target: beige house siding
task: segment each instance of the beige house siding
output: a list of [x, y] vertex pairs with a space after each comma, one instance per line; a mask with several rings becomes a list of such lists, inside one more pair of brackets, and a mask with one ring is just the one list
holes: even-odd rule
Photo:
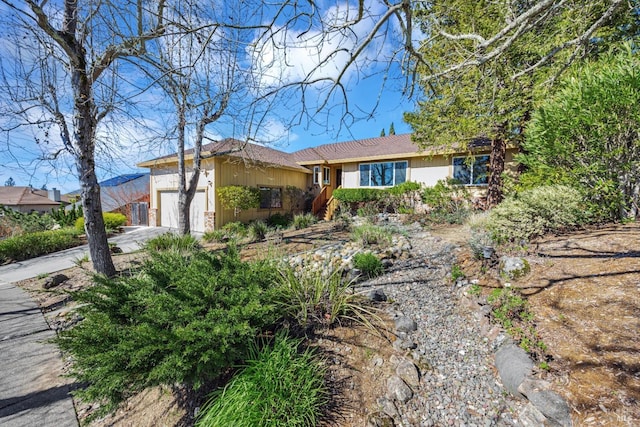
[[293, 186], [306, 191], [309, 174], [303, 172], [270, 166], [247, 164], [241, 161], [218, 158], [216, 162], [215, 184], [216, 188], [232, 185], [241, 185], [253, 187], [269, 187], [282, 188], [284, 201], [282, 208], [260, 209], [253, 209], [241, 212], [238, 218], [234, 218], [233, 210], [223, 208], [216, 194], [215, 203], [216, 211], [215, 225], [217, 229], [227, 223], [235, 221], [247, 222], [256, 219], [265, 219], [275, 213], [288, 213], [290, 209], [284, 196], [284, 191], [287, 186]]

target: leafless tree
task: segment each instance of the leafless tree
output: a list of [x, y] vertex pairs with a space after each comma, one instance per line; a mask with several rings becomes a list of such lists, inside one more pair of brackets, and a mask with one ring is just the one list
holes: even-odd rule
[[0, 4], [6, 9], [5, 24], [11, 27], [13, 57], [3, 60], [2, 67], [3, 88], [12, 102], [2, 105], [16, 120], [3, 124], [3, 130], [14, 131], [23, 126], [35, 126], [45, 129], [44, 138], [48, 139], [49, 129], [56, 127], [61, 144], [49, 155], [53, 157], [65, 151], [73, 156], [81, 186], [82, 203], [91, 259], [96, 272], [110, 276], [116, 273], [111, 257], [104, 225], [95, 160], [97, 136], [100, 124], [118, 106], [117, 61], [141, 55], [147, 42], [162, 35], [166, 29], [164, 0], [156, 2], [131, 1], [111, 2], [82, 2], [75, 0], [56, 2], [28, 0], [18, 3], [7, 0], [1, 0]]

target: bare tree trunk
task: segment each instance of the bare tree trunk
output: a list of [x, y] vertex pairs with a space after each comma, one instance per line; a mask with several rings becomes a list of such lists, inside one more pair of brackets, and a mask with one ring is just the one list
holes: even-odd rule
[[76, 152], [76, 163], [81, 184], [82, 204], [90, 255], [94, 269], [98, 273], [108, 276], [114, 276], [116, 272], [112, 259], [108, 243], [102, 212], [100, 189], [95, 171], [95, 139], [97, 124], [96, 108], [94, 102], [92, 87], [87, 74], [86, 52], [82, 46], [71, 37], [75, 37], [76, 16], [77, 12], [75, 3], [67, 1], [65, 13], [65, 27], [64, 32], [70, 35], [73, 42], [68, 47], [74, 51], [70, 56], [72, 68], [71, 75], [71, 85], [74, 93], [73, 142]]
[[506, 152], [506, 142], [504, 136], [504, 125], [501, 125], [498, 130], [491, 143], [490, 164], [489, 166], [490, 170], [488, 181], [488, 186], [486, 200], [486, 207], [490, 208], [500, 203], [503, 199], [503, 184], [502, 173], [504, 172]]

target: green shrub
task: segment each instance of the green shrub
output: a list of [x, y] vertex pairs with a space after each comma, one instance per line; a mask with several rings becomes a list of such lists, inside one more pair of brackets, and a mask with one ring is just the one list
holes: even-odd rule
[[153, 238], [144, 243], [144, 247], [148, 252], [170, 251], [168, 250], [177, 251], [185, 251], [187, 252], [196, 250], [200, 247], [196, 238], [189, 234], [181, 236], [175, 233], [169, 232]]
[[266, 222], [269, 227], [286, 228], [290, 225], [292, 221], [291, 216], [287, 214], [276, 213], [270, 216], [269, 216]]
[[0, 205], [0, 237], [14, 236], [25, 233], [29, 233], [48, 230], [52, 228], [55, 224], [55, 220], [48, 214], [41, 214], [36, 212], [28, 213], [23, 213], [4, 206]]
[[371, 224], [364, 224], [354, 228], [351, 234], [352, 240], [361, 242], [363, 246], [374, 245], [387, 245], [391, 244], [393, 231], [388, 228]]
[[306, 214], [301, 214], [293, 216], [293, 227], [297, 230], [303, 229], [315, 224], [318, 220], [316, 216], [310, 213], [304, 213]]
[[70, 248], [79, 245], [81, 242], [74, 229], [66, 229], [42, 231], [23, 234], [0, 240], [0, 264], [10, 261], [18, 261], [32, 258]]
[[61, 205], [56, 209], [52, 209], [50, 214], [52, 218], [56, 221], [56, 223], [63, 227], [69, 227], [74, 226], [77, 219], [83, 216], [82, 207], [77, 203], [73, 203], [68, 209]]
[[248, 227], [248, 231], [249, 235], [253, 241], [260, 241], [264, 240], [269, 228], [268, 227], [265, 221], [259, 220], [255, 220], [250, 223]]
[[87, 387], [77, 392], [80, 398], [87, 401], [99, 401], [102, 406], [98, 416], [113, 409], [125, 398], [149, 386], [164, 384], [186, 383], [198, 387], [205, 381], [216, 377], [243, 359], [257, 334], [271, 327], [278, 318], [272, 284], [277, 281], [276, 270], [267, 262], [243, 263], [233, 247], [228, 253], [213, 253], [198, 251], [187, 254], [171, 251], [152, 252], [137, 274], [110, 279], [103, 276], [94, 276], [95, 286], [73, 293], [73, 299], [83, 305], [77, 310], [85, 319], [76, 326], [61, 334], [56, 343], [75, 360], [70, 372]]
[[[126, 224], [127, 220], [126, 216], [120, 213], [104, 212], [106, 213], [102, 213], [106, 231], [115, 231]], [[85, 224], [84, 217], [79, 217], [75, 222], [75, 226], [76, 230], [80, 233], [85, 233]]]
[[357, 320], [364, 324], [369, 324], [369, 317], [374, 313], [366, 307], [366, 303], [361, 295], [354, 293], [349, 282], [342, 281], [342, 270], [336, 270], [327, 277], [321, 270], [309, 269], [297, 272], [288, 266], [281, 266], [280, 271], [281, 284], [277, 299], [281, 312], [304, 329], [312, 329], [318, 326], [330, 326], [342, 319], [348, 319]]
[[387, 191], [391, 194], [397, 196], [403, 195], [413, 191], [418, 191], [421, 189], [421, 185], [418, 183], [409, 181], [402, 183], [388, 189]]
[[324, 382], [324, 368], [309, 349], [301, 353], [297, 350], [301, 342], [280, 334], [275, 337], [273, 344], [260, 349], [256, 345], [252, 346], [247, 365], [223, 390], [217, 390], [199, 414], [196, 427], [225, 427], [229, 426], [242, 427], [277, 427], [314, 426], [318, 424], [322, 406], [327, 402], [327, 392]]
[[339, 188], [334, 190], [332, 194], [334, 198], [342, 202], [348, 203], [352, 203], [365, 202], [375, 201], [381, 198], [385, 190], [381, 189], [367, 188]]
[[228, 209], [233, 209], [234, 213], [234, 217], [237, 217], [241, 211], [253, 208], [258, 208], [260, 204], [260, 191], [257, 187], [239, 186], [233, 185], [218, 188], [217, 193], [223, 206]]
[[221, 242], [225, 241], [226, 237], [226, 233], [222, 230], [212, 230], [205, 232], [203, 235], [202, 240], [206, 242]]
[[422, 196], [423, 202], [429, 206], [429, 218], [436, 223], [442, 223], [461, 224], [468, 216], [470, 212], [471, 196], [466, 187], [458, 184], [456, 180], [449, 179], [445, 180], [440, 180], [432, 187], [427, 187], [423, 189]]
[[368, 252], [358, 253], [353, 256], [353, 266], [358, 269], [366, 276], [370, 278], [376, 277], [381, 275], [384, 270], [382, 264], [380, 260], [377, 256], [372, 253]]
[[221, 228], [226, 234], [230, 239], [238, 239], [246, 237], [248, 234], [248, 230], [246, 225], [240, 222], [231, 222], [226, 224]]
[[523, 191], [514, 197], [508, 198], [490, 212], [487, 222], [487, 227], [495, 241], [499, 243], [513, 242], [518, 243], [525, 242], [535, 237], [540, 236], [548, 232], [561, 230], [579, 225], [586, 221], [583, 210], [582, 198], [579, 192], [571, 187], [557, 185], [555, 186], [545, 186]]

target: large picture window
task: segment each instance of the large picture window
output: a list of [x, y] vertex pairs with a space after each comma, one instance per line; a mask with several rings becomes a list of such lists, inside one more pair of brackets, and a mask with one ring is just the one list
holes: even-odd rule
[[480, 155], [478, 156], [456, 157], [453, 158], [453, 178], [464, 185], [486, 185], [488, 182], [489, 160], [489, 155]]
[[403, 183], [406, 181], [406, 174], [408, 165], [408, 161], [399, 161], [397, 162], [390, 162], [368, 163], [359, 165], [360, 177], [360, 187], [388, 187]]
[[278, 187], [260, 187], [260, 209], [282, 208], [282, 189]]

